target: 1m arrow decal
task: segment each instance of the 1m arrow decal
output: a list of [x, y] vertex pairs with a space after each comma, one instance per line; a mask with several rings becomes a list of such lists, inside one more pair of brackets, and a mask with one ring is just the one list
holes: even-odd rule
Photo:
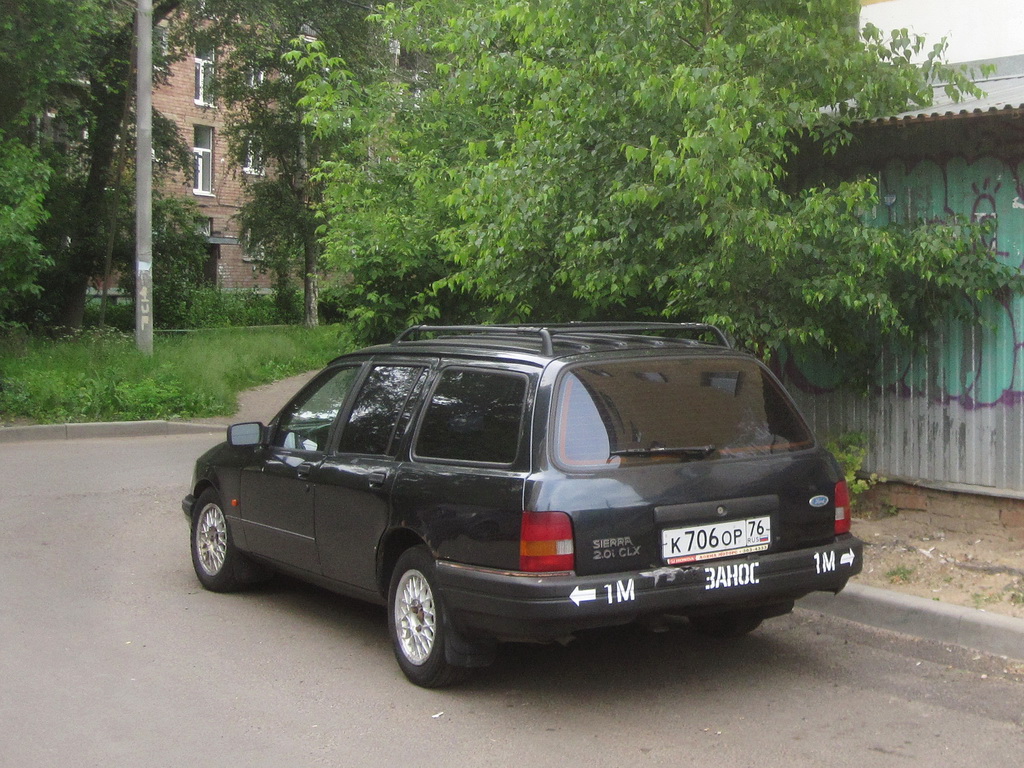
[[597, 588], [585, 589], [576, 586], [569, 597], [578, 607], [584, 602], [600, 600], [606, 601], [610, 605], [623, 602], [632, 602], [636, 600], [635, 581], [631, 578], [624, 581], [620, 580], [612, 584], [601, 585], [602, 595]]
[[578, 606], [583, 602], [593, 601], [597, 599], [596, 589], [581, 589], [577, 586], [570, 595], [570, 599]]

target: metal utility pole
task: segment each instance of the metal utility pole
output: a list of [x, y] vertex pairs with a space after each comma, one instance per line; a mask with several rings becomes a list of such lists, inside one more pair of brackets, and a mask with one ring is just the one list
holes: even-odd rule
[[136, 328], [136, 343], [139, 350], [148, 356], [153, 353], [152, 272], [152, 27], [153, 11], [152, 0], [138, 0], [136, 19], [137, 47], [136, 74], [136, 271], [135, 302]]

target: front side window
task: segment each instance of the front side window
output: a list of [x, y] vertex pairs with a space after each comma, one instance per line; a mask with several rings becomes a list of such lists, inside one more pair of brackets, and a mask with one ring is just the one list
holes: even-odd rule
[[212, 194], [213, 188], [212, 178], [213, 174], [213, 141], [214, 129], [210, 126], [194, 125], [194, 134], [193, 150], [194, 160], [194, 193], [199, 194]]
[[356, 398], [354, 405], [343, 430], [338, 451], [377, 455], [385, 455], [393, 453], [403, 414], [407, 413], [409, 400], [416, 386], [422, 379], [426, 369], [421, 367], [405, 366], [377, 366], [370, 373]]
[[575, 367], [561, 379], [557, 401], [554, 448], [556, 461], [567, 467], [588, 467], [671, 461], [709, 460], [744, 455], [786, 452], [811, 447], [814, 438], [771, 375], [754, 361], [741, 358], [665, 359], [605, 363]]
[[273, 445], [287, 449], [322, 452], [327, 450], [330, 430], [359, 372], [359, 366], [350, 366], [321, 374], [320, 383], [310, 393], [290, 407], [282, 416], [274, 433]]
[[443, 373], [427, 407], [417, 439], [415, 454], [419, 458], [504, 464], [511, 464], [516, 458], [521, 434], [528, 380], [524, 375], [510, 372], [463, 369], [449, 369]]

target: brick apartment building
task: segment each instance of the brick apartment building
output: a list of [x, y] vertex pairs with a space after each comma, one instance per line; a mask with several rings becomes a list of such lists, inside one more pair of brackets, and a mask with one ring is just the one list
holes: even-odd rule
[[164, 186], [164, 191], [175, 191], [183, 197], [195, 200], [205, 218], [208, 255], [205, 272], [210, 283], [226, 290], [269, 290], [271, 280], [246, 253], [239, 241], [237, 223], [234, 218], [241, 207], [244, 175], [262, 173], [260, 169], [241, 167], [232, 163], [228, 150], [225, 109], [214, 102], [209, 95], [209, 83], [215, 64], [214, 51], [196, 50], [191, 55], [169, 64], [166, 81], [154, 86], [153, 108], [175, 123], [183, 140], [191, 143], [193, 150], [193, 170], [190, 178], [176, 178]]

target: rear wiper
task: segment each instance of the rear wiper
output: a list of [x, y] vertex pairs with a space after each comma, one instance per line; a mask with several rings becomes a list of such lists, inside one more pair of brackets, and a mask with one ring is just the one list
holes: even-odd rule
[[676, 447], [660, 446], [653, 446], [646, 448], [633, 448], [619, 449], [610, 451], [610, 455], [624, 457], [638, 456], [642, 457], [662, 455], [679, 455], [702, 459], [708, 457], [717, 450], [715, 445], [704, 445], [702, 446], [680, 446]]

